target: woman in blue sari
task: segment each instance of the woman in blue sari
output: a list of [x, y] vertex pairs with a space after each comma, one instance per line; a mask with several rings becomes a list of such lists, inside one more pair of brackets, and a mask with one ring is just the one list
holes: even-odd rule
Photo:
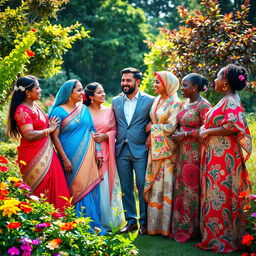
[[63, 164], [70, 193], [72, 197], [72, 204], [75, 205], [76, 214], [79, 216], [84, 213], [93, 220], [90, 224], [92, 229], [96, 227], [101, 229], [101, 234], [105, 234], [106, 232], [103, 228], [100, 221], [101, 217], [100, 210], [100, 197], [99, 184], [103, 179], [100, 170], [102, 162], [102, 154], [99, 144], [95, 143], [92, 136], [95, 130], [89, 110], [82, 102], [84, 93], [81, 83], [77, 80], [69, 80], [62, 85], [57, 94], [53, 105], [50, 110], [50, 116], [57, 116], [60, 122], [60, 126], [52, 135], [52, 139], [56, 149]]

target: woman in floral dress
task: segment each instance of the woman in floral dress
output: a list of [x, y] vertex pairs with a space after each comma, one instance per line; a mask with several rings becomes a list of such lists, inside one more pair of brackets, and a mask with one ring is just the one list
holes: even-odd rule
[[181, 90], [183, 97], [187, 98], [180, 112], [178, 113], [177, 118], [178, 129], [173, 133], [172, 138], [178, 145], [175, 177], [174, 192], [172, 226], [171, 237], [180, 242], [185, 242], [190, 239], [197, 238], [199, 234], [199, 211], [200, 189], [200, 154], [199, 129], [204, 123], [206, 113], [208, 112], [211, 107], [210, 103], [207, 100], [200, 96], [200, 92], [205, 90], [208, 83], [207, 78], [195, 73], [191, 73], [183, 78]]
[[176, 117], [180, 109], [180, 100], [177, 95], [177, 91], [179, 87], [179, 81], [177, 77], [170, 72], [165, 71], [155, 72], [154, 85], [155, 92], [159, 94], [154, 101], [150, 113], [152, 123], [146, 126], [146, 131], [150, 132], [147, 142], [147, 146], [149, 150], [144, 193], [144, 197], [148, 205], [148, 221], [147, 230], [148, 234], [160, 234], [167, 237], [170, 233], [170, 227], [172, 207], [173, 181], [173, 171], [176, 158], [175, 145], [170, 136], [176, 130]]
[[223, 93], [223, 97], [207, 114], [205, 124], [200, 131], [200, 137], [205, 139], [206, 145], [203, 150], [202, 159], [203, 174], [202, 179], [201, 210], [201, 215], [200, 226], [202, 234], [202, 241], [195, 246], [205, 250], [211, 250], [217, 252], [231, 252], [241, 248], [241, 240], [246, 223], [243, 208], [247, 202], [245, 198], [239, 196], [241, 192], [250, 192], [250, 184], [245, 164], [252, 151], [252, 139], [249, 131], [244, 112], [240, 99], [236, 91], [241, 90], [246, 87], [248, 76], [246, 70], [242, 67], [230, 64], [220, 70], [215, 81], [215, 90]]

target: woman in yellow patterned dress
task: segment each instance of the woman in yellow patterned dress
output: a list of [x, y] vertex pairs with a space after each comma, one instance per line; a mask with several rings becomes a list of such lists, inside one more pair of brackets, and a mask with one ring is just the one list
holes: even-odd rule
[[154, 83], [154, 90], [160, 96], [157, 96], [152, 106], [150, 114], [152, 123], [148, 124], [145, 131], [150, 132], [147, 142], [147, 146], [149, 149], [148, 161], [144, 193], [144, 197], [148, 204], [148, 221], [147, 232], [152, 235], [159, 234], [167, 237], [170, 233], [170, 227], [172, 207], [173, 185], [173, 172], [176, 155], [176, 146], [172, 140], [171, 135], [175, 130], [177, 125], [176, 118], [181, 106], [180, 100], [177, 95], [177, 92], [179, 88], [179, 80], [175, 75], [167, 71], [155, 72]]

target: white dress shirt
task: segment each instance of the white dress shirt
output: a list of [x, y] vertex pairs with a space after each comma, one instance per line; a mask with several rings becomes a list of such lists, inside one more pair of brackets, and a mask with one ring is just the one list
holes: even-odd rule
[[139, 95], [140, 91], [136, 92], [138, 93], [130, 100], [125, 94], [124, 103], [124, 114], [128, 125], [129, 125], [134, 114], [135, 110]]

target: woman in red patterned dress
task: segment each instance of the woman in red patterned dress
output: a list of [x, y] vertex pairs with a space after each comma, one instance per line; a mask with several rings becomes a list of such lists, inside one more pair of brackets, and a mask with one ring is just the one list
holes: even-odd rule
[[209, 81], [204, 77], [195, 73], [190, 73], [182, 79], [182, 83], [181, 92], [183, 97], [187, 98], [177, 116], [177, 120], [178, 128], [171, 137], [177, 144], [177, 156], [175, 177], [173, 205], [172, 227], [170, 236], [178, 242], [185, 242], [191, 239], [197, 238], [199, 234], [199, 212], [200, 190], [200, 154], [199, 131], [204, 122], [206, 113], [208, 112], [211, 107], [210, 103], [207, 100], [200, 96], [200, 92], [206, 90]]
[[18, 149], [18, 161], [23, 179], [26, 184], [29, 185], [34, 195], [40, 196], [40, 194], [44, 194], [49, 202], [54, 204], [56, 208], [62, 210], [67, 202], [59, 196], [70, 197], [64, 173], [60, 162], [54, 150], [49, 134], [53, 132], [58, 126], [58, 118], [53, 118], [49, 120], [47, 116], [35, 101], [40, 99], [42, 91], [36, 78], [30, 75], [26, 75], [18, 79], [14, 88], [14, 92], [12, 97], [9, 111], [8, 126], [9, 135], [14, 138], [18, 138], [21, 137]]
[[243, 212], [243, 208], [246, 203], [246, 199], [239, 197], [240, 193], [245, 191], [250, 192], [250, 184], [245, 164], [251, 153], [252, 149], [252, 139], [249, 131], [244, 112], [239, 96], [236, 92], [246, 87], [248, 76], [246, 70], [242, 67], [230, 64], [220, 70], [215, 81], [215, 90], [219, 92], [223, 93], [223, 97], [207, 114], [205, 124], [200, 131], [200, 137], [205, 139], [206, 145], [203, 150], [202, 155], [202, 165], [203, 169], [202, 182], [201, 207], [201, 215], [200, 226], [202, 234], [202, 241], [195, 246], [205, 250], [211, 250], [217, 252], [231, 252], [241, 248], [241, 240], [245, 226], [245, 216]]

